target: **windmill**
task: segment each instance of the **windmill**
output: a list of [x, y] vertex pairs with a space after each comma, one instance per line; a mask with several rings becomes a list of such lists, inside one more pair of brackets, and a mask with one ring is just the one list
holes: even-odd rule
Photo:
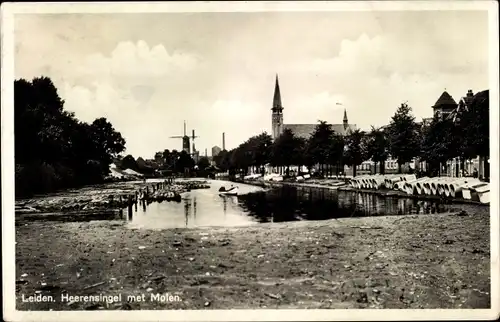
[[186, 128], [186, 123], [184, 120], [184, 135], [180, 136], [172, 136], [169, 138], [178, 138], [182, 139], [182, 150], [188, 152], [186, 153], [190, 154], [190, 140], [188, 135], [187, 137]]
[[[186, 129], [186, 123], [184, 120], [184, 135], [180, 136], [172, 136], [169, 138], [173, 138], [182, 139], [182, 150], [187, 152], [190, 156], [195, 157], [196, 152], [194, 141], [198, 136], [195, 136], [195, 132], [194, 128], [192, 131], [192, 135], [190, 138], [187, 134]], [[191, 151], [190, 142], [192, 138], [192, 142], [193, 140], [192, 153]]]

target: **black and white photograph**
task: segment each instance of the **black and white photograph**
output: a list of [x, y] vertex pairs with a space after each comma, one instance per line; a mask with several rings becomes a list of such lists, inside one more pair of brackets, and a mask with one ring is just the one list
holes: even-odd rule
[[493, 1], [450, 1], [210, 2], [153, 3], [2, 3], [2, 189], [3, 291], [4, 319], [8, 321], [174, 321], [312, 320], [493, 319], [499, 317], [498, 108], [498, 3]]

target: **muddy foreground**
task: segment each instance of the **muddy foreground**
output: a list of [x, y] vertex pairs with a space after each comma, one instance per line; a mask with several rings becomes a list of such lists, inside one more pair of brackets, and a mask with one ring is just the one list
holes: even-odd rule
[[[276, 223], [236, 228], [181, 229], [157, 231], [127, 229], [125, 221], [57, 222], [29, 221], [16, 223], [16, 300], [18, 310], [180, 309], [299, 308], [490, 308], [490, 248], [489, 207], [478, 207], [477, 213], [353, 218], [311, 222]], [[71, 296], [95, 295], [114, 296], [121, 294], [121, 303], [60, 301], [63, 294]], [[23, 302], [22, 295], [26, 299], [31, 295], [52, 295], [55, 302]], [[127, 301], [127, 295], [142, 297], [143, 293], [146, 301]], [[151, 295], [169, 293], [163, 300], [151, 299]]]

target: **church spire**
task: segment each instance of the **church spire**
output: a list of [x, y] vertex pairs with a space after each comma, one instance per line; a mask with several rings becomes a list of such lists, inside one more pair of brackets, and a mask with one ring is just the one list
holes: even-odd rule
[[281, 101], [280, 87], [279, 86], [278, 74], [276, 74], [276, 78], [274, 94], [273, 103], [273, 108], [272, 106], [273, 111], [280, 111], [283, 109]]
[[348, 121], [346, 109], [344, 109], [344, 113], [343, 122], [344, 129], [347, 129], [348, 125]]

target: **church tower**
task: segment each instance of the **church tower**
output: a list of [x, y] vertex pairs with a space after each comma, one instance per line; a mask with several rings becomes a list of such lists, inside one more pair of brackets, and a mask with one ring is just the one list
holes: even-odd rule
[[347, 115], [346, 109], [344, 109], [344, 113], [343, 122], [344, 131], [348, 131], [347, 130], [349, 126]]
[[272, 109], [272, 135], [273, 141], [280, 136], [283, 130], [283, 107], [281, 101], [280, 89], [279, 86], [278, 75], [276, 75], [276, 80], [274, 94]]

